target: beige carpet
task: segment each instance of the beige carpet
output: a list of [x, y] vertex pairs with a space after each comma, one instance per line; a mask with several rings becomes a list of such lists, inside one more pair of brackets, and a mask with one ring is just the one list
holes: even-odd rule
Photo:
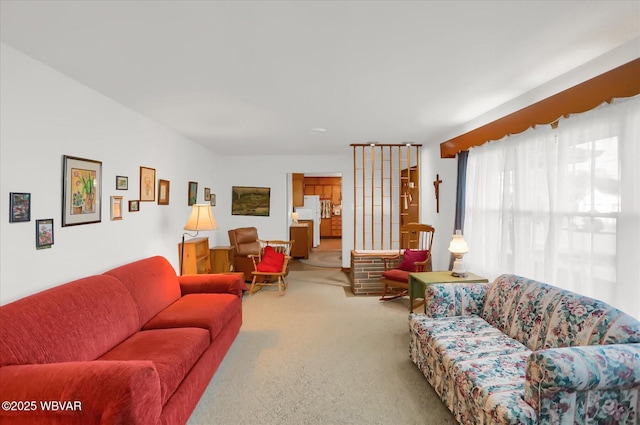
[[266, 288], [252, 296], [245, 296], [243, 303], [244, 325], [189, 421], [187, 425], [238, 424], [280, 425], [285, 424], [399, 424], [446, 425], [457, 422], [438, 398], [424, 377], [408, 357], [407, 300], [380, 303], [376, 297], [347, 297], [343, 287], [349, 285], [346, 275], [338, 270], [292, 271], [289, 276], [290, 287], [286, 296], [279, 297], [275, 288]]
[[309, 259], [298, 259], [301, 263], [317, 267], [334, 268], [342, 268], [342, 251], [338, 250], [333, 251], [325, 250], [312, 250], [309, 254]]

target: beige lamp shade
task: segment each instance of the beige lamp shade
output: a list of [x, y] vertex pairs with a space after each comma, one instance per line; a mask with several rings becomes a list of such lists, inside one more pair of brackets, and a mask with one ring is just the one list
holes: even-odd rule
[[197, 231], [214, 230], [218, 228], [212, 212], [211, 204], [193, 204], [191, 214], [187, 222], [184, 227], [184, 230], [193, 231]]
[[299, 217], [299, 213], [295, 212], [294, 212], [292, 214], [292, 219], [294, 223], [298, 223]]

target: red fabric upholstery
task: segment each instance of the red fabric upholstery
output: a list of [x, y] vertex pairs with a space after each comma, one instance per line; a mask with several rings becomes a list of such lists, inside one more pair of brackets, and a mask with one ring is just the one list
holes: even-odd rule
[[124, 340], [139, 329], [139, 320], [136, 307], [128, 291], [114, 277], [98, 275], [81, 279], [35, 294], [0, 307], [0, 366], [40, 363], [49, 363], [93, 360]]
[[183, 297], [161, 312], [147, 323], [143, 329], [145, 330], [190, 327], [206, 329], [210, 332], [210, 341], [214, 341], [215, 338], [233, 317], [237, 313], [241, 312], [241, 299], [234, 295], [228, 294], [190, 294]]
[[178, 277], [182, 295], [194, 293], [228, 293], [241, 297], [243, 292], [249, 289], [242, 278], [232, 274], [202, 274], [200, 275], [184, 275]]
[[65, 412], [25, 411], [0, 411], [0, 422], [4, 425], [58, 425], [62, 424], [81, 425], [124, 424], [159, 424], [162, 408], [160, 397], [160, 380], [157, 372], [151, 361], [123, 361], [101, 362], [92, 361], [88, 362], [71, 362], [52, 364], [41, 364], [0, 367], [1, 394], [4, 400], [33, 400], [37, 401], [60, 400], [80, 401], [82, 410]]
[[406, 249], [403, 255], [403, 259], [397, 268], [409, 272], [416, 272], [415, 262], [424, 262], [427, 258], [428, 254], [428, 250], [416, 250]]
[[409, 272], [403, 270], [397, 269], [394, 269], [383, 272], [382, 276], [387, 279], [402, 282], [408, 283], [409, 273]]
[[276, 252], [273, 247], [269, 246], [265, 246], [263, 254], [260, 263], [256, 267], [257, 271], [264, 272], [271, 272], [278, 273], [282, 271], [283, 266], [285, 258], [284, 254]]
[[[0, 307], [0, 390], [3, 400], [77, 400], [82, 402], [82, 411], [38, 412], [16, 412], [0, 410], [0, 423], [27, 425], [56, 424], [82, 424], [181, 425], [185, 423], [238, 333], [242, 319], [241, 293], [244, 285], [236, 275], [191, 277], [179, 281], [168, 261], [161, 257], [153, 257], [114, 269], [102, 275], [89, 277], [65, 284]], [[148, 315], [151, 320], [149, 326], [166, 326], [162, 328], [139, 331]], [[189, 294], [180, 298], [180, 289]]]
[[120, 280], [129, 291], [138, 307], [140, 319], [138, 327], [141, 327], [156, 314], [177, 300], [181, 296], [180, 287], [175, 271], [168, 261], [164, 257], [157, 256], [127, 264], [104, 273]]
[[156, 369], [160, 379], [161, 395], [161, 401], [163, 405], [174, 392], [187, 374], [209, 345], [209, 335], [206, 330], [195, 328], [176, 328], [174, 329], [159, 329], [138, 332], [103, 356], [99, 360], [109, 361], [118, 360], [151, 360]]

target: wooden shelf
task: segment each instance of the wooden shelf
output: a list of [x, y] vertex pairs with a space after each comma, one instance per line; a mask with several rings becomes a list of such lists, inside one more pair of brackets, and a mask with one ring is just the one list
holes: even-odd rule
[[208, 274], [211, 270], [209, 242], [208, 237], [202, 237], [185, 241], [184, 246], [184, 261], [182, 261], [182, 243], [178, 243], [178, 252], [179, 260], [182, 265], [182, 269], [181, 274]]

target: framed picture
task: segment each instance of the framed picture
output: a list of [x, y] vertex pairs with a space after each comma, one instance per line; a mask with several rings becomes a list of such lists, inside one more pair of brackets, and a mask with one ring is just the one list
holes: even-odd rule
[[130, 200], [129, 202], [128, 200], [129, 212], [139, 212], [140, 210], [140, 205], [138, 200]]
[[204, 188], [204, 200], [206, 201], [210, 201], [211, 191], [211, 189], [209, 188]]
[[140, 195], [139, 202], [151, 202], [155, 201], [155, 186], [156, 178], [155, 180], [156, 170], [153, 168], [146, 167], [140, 166]]
[[65, 155], [63, 158], [63, 189], [62, 212], [62, 227], [85, 224], [96, 223], [101, 222], [102, 174], [102, 162]]
[[124, 176], [116, 176], [116, 190], [128, 190], [128, 177]]
[[232, 215], [266, 216], [269, 216], [270, 210], [270, 188], [254, 187], [244, 187], [232, 186]]
[[215, 206], [216, 204], [216, 196], [215, 194], [211, 194], [210, 197], [210, 204], [211, 206]]
[[41, 219], [36, 221], [36, 248], [41, 249], [45, 248], [49, 248], [54, 242], [54, 236], [53, 219]]
[[198, 183], [196, 182], [189, 182], [188, 185], [188, 204], [189, 206], [193, 205], [197, 203], [197, 193]]
[[169, 205], [170, 186], [170, 182], [167, 180], [161, 180], [163, 179], [159, 180], [158, 199], [158, 204], [161, 205]]
[[111, 220], [122, 220], [122, 209], [123, 197], [121, 196], [111, 196]]
[[31, 202], [30, 193], [18, 193], [10, 192], [10, 208], [9, 221], [13, 223], [14, 222], [26, 222], [30, 221], [30, 214]]

